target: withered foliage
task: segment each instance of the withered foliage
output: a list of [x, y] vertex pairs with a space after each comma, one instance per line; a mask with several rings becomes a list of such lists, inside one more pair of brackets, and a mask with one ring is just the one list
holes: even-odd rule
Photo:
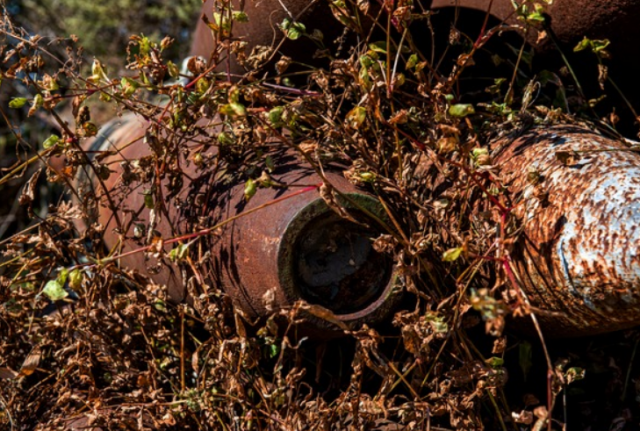
[[[420, 20], [430, 29], [432, 16], [414, 1], [332, 1], [334, 15], [345, 29], [340, 54], [328, 51], [321, 33], [292, 19], [275, 30], [289, 44], [302, 37], [315, 41], [324, 66], [310, 68], [278, 54], [276, 47], [261, 46], [248, 53], [232, 33], [246, 19], [237, 2], [218, 2], [208, 20], [217, 43], [210, 59], [190, 59], [184, 72], [162, 57], [170, 38], [160, 42], [134, 35], [128, 49], [128, 76], [114, 79], [96, 58], [86, 74], [74, 40], [53, 41], [67, 46], [68, 59], [48, 55], [49, 40], [24, 34], [3, 18], [2, 78], [23, 83], [31, 96], [12, 99], [11, 108], [45, 113], [55, 119], [61, 131], [37, 147], [37, 158], [15, 166], [0, 182], [27, 172], [32, 164], [43, 165], [26, 184], [19, 203], [31, 206], [38, 175], [66, 187], [68, 200], [50, 206], [45, 219], [34, 219], [28, 230], [4, 239], [0, 299], [0, 428], [5, 429], [60, 429], [99, 426], [103, 429], [341, 430], [346, 429], [539, 429], [551, 422], [547, 409], [581, 371], [564, 363], [550, 364], [548, 398], [507, 401], [503, 390], [508, 378], [503, 359], [509, 345], [520, 350], [520, 367], [531, 367], [530, 343], [508, 344], [503, 330], [509, 313], [530, 313], [524, 301], [502, 302], [499, 292], [512, 289], [514, 298], [521, 297], [509, 277], [508, 256], [519, 227], [486, 143], [496, 135], [569, 118], [561, 110], [538, 105], [540, 79], [527, 79], [521, 47], [502, 61], [510, 72], [476, 93], [461, 79], [495, 37], [514, 29], [503, 24], [485, 27], [472, 38], [453, 28], [446, 36], [448, 63], [418, 50], [407, 27]], [[208, 255], [200, 244], [219, 229], [196, 211], [183, 211], [191, 230], [169, 232], [161, 235], [155, 228], [169, 201], [179, 208], [199, 208], [190, 191], [205, 180], [212, 186], [241, 178], [248, 200], [256, 187], [281, 187], [267, 175], [273, 162], [267, 155], [279, 150], [294, 151], [301, 162], [310, 163], [319, 171], [331, 160], [348, 166], [344, 176], [379, 196], [389, 214], [388, 233], [377, 239], [375, 248], [394, 257], [410, 301], [386, 326], [344, 329], [345, 339], [320, 344], [297, 336], [282, 323], [300, 320], [299, 307], [274, 312], [280, 317], [251, 323], [202, 269]], [[113, 107], [116, 116], [136, 116], [150, 121], [144, 136], [131, 137], [131, 145], [148, 145], [148, 155], [138, 160], [114, 161], [114, 150], [92, 155], [84, 145], [106, 126], [94, 123], [87, 103], [95, 98]], [[150, 270], [176, 264], [194, 301], [176, 306], [168, 300], [166, 288], [118, 262], [122, 256], [134, 253], [147, 257]], [[106, 208], [112, 210], [118, 234], [139, 240], [139, 248], [105, 250], [101, 238], [105, 230], [95, 215]], [[224, 72], [227, 57], [232, 55], [249, 70], [243, 77]], [[132, 192], [145, 194], [143, 208], [125, 208], [123, 202]], [[116, 189], [105, 194], [104, 182], [114, 175], [116, 162], [123, 169]], [[558, 91], [552, 96], [567, 101], [558, 77]], [[523, 27], [534, 12], [521, 9]], [[56, 170], [54, 159], [65, 156], [65, 166]], [[363, 28], [364, 16], [377, 24]], [[134, 222], [142, 211], [148, 223]], [[61, 112], [65, 111], [76, 121], [64, 121]], [[554, 414], [555, 428], [565, 419]], [[483, 341], [472, 340], [469, 329]]]

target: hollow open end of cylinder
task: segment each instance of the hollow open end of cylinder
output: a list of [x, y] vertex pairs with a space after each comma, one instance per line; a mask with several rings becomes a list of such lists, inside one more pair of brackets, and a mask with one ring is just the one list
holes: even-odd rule
[[373, 240], [382, 233], [381, 228], [369, 214], [374, 214], [376, 218], [384, 219], [377, 200], [365, 195], [351, 194], [348, 199], [359, 208], [355, 208], [350, 204], [345, 204], [345, 208], [357, 223], [348, 220], [334, 212], [319, 198], [300, 211], [289, 225], [281, 243], [279, 261], [281, 284], [291, 299], [301, 299], [310, 304], [320, 305], [332, 311], [338, 319], [346, 322], [357, 321], [372, 323], [386, 314], [393, 296], [394, 263], [391, 257], [373, 250]]
[[[390, 257], [373, 250], [372, 241], [381, 233], [374, 229], [351, 222], [334, 213], [328, 213], [310, 222], [295, 246], [296, 260], [294, 270], [294, 279], [303, 299], [310, 303], [318, 304], [333, 311], [337, 315], [354, 313], [362, 310], [380, 298], [390, 279], [393, 265]], [[356, 221], [366, 219], [363, 215], [353, 212]]]

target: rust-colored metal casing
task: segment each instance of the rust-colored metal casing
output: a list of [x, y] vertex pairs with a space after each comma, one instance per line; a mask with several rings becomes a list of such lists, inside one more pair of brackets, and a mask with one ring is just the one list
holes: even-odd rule
[[590, 335], [632, 327], [640, 323], [640, 156], [625, 143], [604, 137], [582, 127], [558, 126], [547, 129], [535, 128], [514, 139], [505, 139], [495, 143], [498, 153], [495, 161], [511, 194], [516, 197], [515, 214], [522, 220], [524, 228], [513, 258], [519, 278], [532, 305], [539, 310], [536, 314], [549, 334], [556, 336]]
[[[258, 45], [269, 46], [276, 44], [284, 37], [279, 25], [287, 18], [296, 17], [302, 22], [313, 23], [314, 27], [323, 31], [325, 43], [330, 47], [341, 34], [344, 28], [333, 17], [328, 1], [311, 2], [307, 0], [250, 0], [244, 2], [244, 10], [249, 18], [247, 23], [234, 23], [233, 35], [239, 40], [247, 42], [246, 53], [251, 53], [252, 49]], [[208, 60], [215, 48], [214, 39], [210, 28], [200, 19], [194, 32], [190, 52], [190, 56], [200, 56]], [[308, 38], [302, 38], [295, 41], [286, 41], [279, 49], [280, 53], [290, 56], [299, 62], [310, 64], [317, 61], [312, 58], [318, 47]], [[226, 62], [220, 65], [219, 69], [233, 73], [240, 74], [246, 72], [232, 57], [229, 61], [228, 68]], [[215, 0], [207, 0], [203, 5], [201, 14], [206, 15], [210, 20]]]
[[[640, 2], [633, 0], [556, 0], [546, 8], [550, 28], [561, 47], [567, 55], [585, 37], [594, 40], [608, 39], [611, 43], [607, 48], [612, 57], [604, 62], [608, 69], [609, 75], [632, 103], [640, 96], [640, 87], [635, 83], [640, 72], [640, 50], [637, 43], [640, 38]], [[518, 23], [518, 18], [511, 0], [433, 0], [432, 9], [441, 9], [447, 7], [458, 7], [490, 12], [493, 16], [510, 24]], [[556, 48], [550, 37], [544, 38], [538, 43], [538, 31], [527, 31], [527, 40], [539, 53], [552, 53]], [[572, 65], [583, 81], [589, 80], [595, 83], [597, 75], [594, 59], [587, 72], [580, 71], [579, 63], [584, 57], [570, 59]], [[518, 4], [526, 3], [531, 11], [535, 2], [518, 0]], [[587, 78], [589, 70], [592, 76]], [[543, 62], [549, 59], [543, 57]]]
[[[612, 43], [609, 48], [618, 62], [624, 61], [627, 65], [640, 66], [640, 61], [629, 57], [629, 53], [638, 51], [635, 41], [640, 39], [640, 27], [636, 24], [640, 13], [640, 3], [634, 0], [555, 0], [547, 9], [551, 27], [559, 41], [572, 47], [585, 36], [594, 39], [610, 39]], [[259, 44], [268, 45], [282, 37], [281, 32], [277, 27], [285, 18], [293, 16], [323, 31], [328, 31], [333, 34], [336, 28], [341, 26], [333, 17], [325, 2], [311, 3], [305, 0], [269, 0], [255, 1], [245, 1], [245, 9], [250, 21], [245, 24], [238, 24], [236, 36], [249, 43], [249, 49]], [[517, 22], [517, 17], [511, 0], [433, 0], [421, 2], [422, 7], [436, 10], [449, 7], [465, 8], [488, 12], [496, 18], [512, 23]], [[209, 56], [214, 48], [211, 30], [200, 19], [193, 36], [191, 55]], [[214, 0], [209, 0], [203, 5], [202, 13], [210, 16]], [[300, 53], [307, 48], [296, 48], [296, 53]], [[534, 2], [525, 2], [532, 8]]]
[[[376, 199], [364, 194], [346, 180], [341, 174], [329, 172], [326, 176], [332, 186], [344, 193], [347, 200], [337, 198], [355, 219], [366, 221], [369, 228], [346, 220], [330, 209], [315, 191], [304, 193], [240, 218], [224, 231], [221, 238], [215, 243], [208, 275], [214, 280], [251, 316], [264, 316], [277, 309], [303, 299], [312, 304], [318, 304], [332, 311], [338, 319], [346, 323], [371, 323], [388, 314], [393, 294], [392, 263], [389, 257], [377, 253], [372, 249], [371, 239], [381, 233], [367, 213], [373, 213], [378, 218], [385, 218]], [[247, 204], [243, 196], [243, 184], [238, 185], [212, 199], [208, 205], [215, 209], [212, 222], [216, 223], [271, 202], [298, 188], [316, 184], [321, 181], [313, 170], [303, 165], [293, 156], [286, 161], [282, 160], [273, 175], [282, 183], [295, 185], [287, 190], [277, 189], [261, 190]]]
[[[291, 153], [273, 154], [276, 167], [270, 176], [278, 183], [287, 187], [260, 188], [249, 201], [244, 194], [246, 178], [229, 174], [224, 176], [201, 176], [202, 172], [192, 164], [182, 163], [186, 178], [196, 179], [185, 183], [183, 192], [176, 198], [165, 201], [166, 213], [155, 227], [164, 239], [214, 226], [231, 218], [235, 219], [202, 240], [204, 245], [193, 246], [208, 256], [200, 265], [205, 282], [221, 287], [250, 318], [263, 317], [275, 311], [292, 306], [299, 300], [331, 310], [336, 319], [346, 324], [373, 323], [388, 315], [399, 296], [391, 258], [378, 253], [372, 248], [372, 240], [382, 232], [379, 221], [386, 218], [378, 201], [348, 182], [340, 173], [326, 166], [325, 178], [340, 193], [334, 196], [337, 203], [362, 224], [347, 220], [332, 210], [318, 193], [317, 186], [323, 182], [316, 172]], [[125, 251], [141, 248], [142, 241], [134, 235], [135, 224], [149, 226], [149, 213], [142, 190], [120, 189], [122, 169], [120, 165], [105, 183], [114, 197], [124, 194], [117, 211], [124, 225], [129, 227], [126, 232], [117, 232], [113, 212], [106, 206], [101, 206], [97, 219], [105, 228], [104, 238], [108, 247], [114, 247], [122, 237]], [[123, 146], [144, 134], [147, 123], [130, 116], [102, 145], [102, 150], [119, 148], [118, 153], [110, 162], [133, 161], [149, 154], [143, 142]], [[169, 295], [174, 302], [198, 299], [188, 297], [186, 285], [175, 265], [162, 265], [152, 277], [156, 282], [167, 286]], [[122, 265], [143, 272], [152, 265], [141, 252], [122, 258]], [[309, 316], [317, 327], [328, 326], [322, 320]]]
[[[546, 6], [551, 28], [561, 42], [572, 46], [584, 37], [595, 39], [610, 39], [612, 43], [611, 49], [615, 54], [619, 52], [621, 56], [625, 53], [637, 51], [637, 47], [634, 42], [640, 35], [640, 29], [637, 25], [637, 21], [640, 16], [640, 3], [634, 0], [606, 0], [602, 1], [588, 0], [556, 0], [550, 5]], [[448, 7], [457, 7], [489, 12], [492, 16], [510, 23], [517, 23], [517, 16], [511, 0], [433, 0], [432, 5], [433, 10]], [[525, 3], [532, 9], [534, 2], [517, 1], [518, 4]], [[619, 60], [626, 59], [622, 56]]]

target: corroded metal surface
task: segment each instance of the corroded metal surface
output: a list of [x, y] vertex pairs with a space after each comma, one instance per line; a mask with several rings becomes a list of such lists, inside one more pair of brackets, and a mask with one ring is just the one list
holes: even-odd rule
[[[640, 62], [637, 58], [638, 49], [636, 40], [640, 40], [640, 28], [637, 24], [640, 13], [640, 2], [633, 0], [556, 0], [546, 8], [550, 21], [550, 27], [564, 51], [568, 54], [584, 36], [593, 39], [609, 39], [612, 43], [607, 49], [612, 55], [606, 62], [609, 74], [631, 101], [640, 96], [640, 87], [635, 84], [636, 77], [640, 74]], [[234, 26], [234, 35], [241, 41], [247, 43], [246, 51], [248, 55], [256, 45], [271, 46], [283, 40], [282, 32], [277, 26], [284, 18], [292, 16], [309, 25], [309, 30], [317, 29], [323, 32], [325, 42], [329, 47], [341, 35], [343, 27], [332, 15], [328, 1], [311, 3], [306, 0], [254, 0], [243, 3], [250, 22]], [[519, 23], [511, 0], [424, 0], [419, 3], [422, 9], [432, 8], [436, 10], [453, 6], [489, 12], [493, 16], [510, 24]], [[317, 48], [307, 37], [294, 41], [284, 40], [284, 44], [278, 47], [279, 54], [272, 56], [277, 60], [283, 54], [291, 57], [302, 63], [318, 64], [319, 59], [312, 57]], [[211, 31], [203, 21], [199, 20], [192, 42], [190, 54], [209, 58], [214, 49], [215, 43]], [[528, 42], [540, 52], [552, 53], [556, 48], [550, 37], [539, 39], [538, 31], [531, 29], [526, 32]], [[245, 71], [232, 55], [228, 60], [224, 59], [218, 68], [233, 74], [241, 74]], [[203, 5], [202, 14], [211, 15], [213, 0], [209, 0]], [[425, 29], [420, 21], [411, 28], [419, 34]], [[594, 81], [593, 76], [579, 73], [584, 86], [586, 81]], [[586, 57], [581, 56], [570, 60], [574, 66]], [[372, 10], [380, 3], [371, 1]], [[532, 9], [534, 2], [526, 2]], [[549, 58], [540, 58], [545, 64]], [[595, 72], [595, 62], [591, 65]]]
[[[311, 2], [307, 0], [250, 0], [243, 2], [244, 10], [249, 18], [247, 23], [234, 23], [233, 34], [240, 41], [247, 43], [245, 51], [248, 56], [257, 45], [268, 47], [279, 44], [284, 36], [279, 26], [285, 18], [295, 18], [310, 25], [309, 30], [316, 28], [322, 31], [324, 35], [324, 42], [329, 46], [333, 46], [334, 40], [340, 36], [344, 27], [333, 17], [327, 1]], [[212, 32], [202, 19], [199, 19], [196, 29], [193, 35], [190, 52], [190, 56], [199, 56], [209, 59], [216, 46]], [[313, 55], [318, 48], [309, 38], [301, 38], [293, 42], [285, 39], [283, 45], [278, 47], [279, 53], [289, 56], [302, 63], [314, 62]], [[226, 59], [218, 69], [234, 73], [244, 73], [244, 69], [232, 58], [227, 65]], [[214, 0], [207, 0], [203, 5], [201, 14], [211, 18]], [[280, 55], [274, 54], [274, 58], [279, 59]]]
[[559, 336], [593, 334], [631, 327], [640, 323], [640, 173], [640, 156], [625, 143], [603, 137], [584, 128], [555, 126], [549, 129], [535, 128], [514, 140], [502, 140], [496, 144], [499, 149], [496, 161], [509, 192], [515, 197], [514, 213], [523, 223], [524, 229], [513, 258], [521, 282], [533, 306], [541, 310], [537, 316], [552, 334]]
[[514, 15], [514, 8], [511, 0], [495, 0], [492, 2], [488, 0], [433, 0], [431, 7], [436, 10], [441, 8], [454, 7], [465, 8], [489, 12], [494, 16], [502, 20], [511, 20]]
[[[604, 1], [584, 0], [556, 0], [547, 9], [552, 29], [560, 41], [572, 46], [585, 36], [594, 39], [609, 38], [612, 42], [611, 51], [621, 55], [629, 50], [636, 51], [635, 41], [640, 37], [640, 28], [635, 24], [640, 14], [640, 3], [634, 0], [608, 0]], [[281, 38], [281, 32], [276, 26], [288, 16], [298, 17], [303, 22], [307, 22], [311, 28], [317, 28], [332, 35], [332, 30], [341, 26], [333, 17], [324, 0], [312, 5], [306, 0], [263, 0], [244, 2], [249, 21], [245, 24], [238, 24], [234, 31], [239, 39], [248, 42], [248, 53], [255, 45], [270, 45], [273, 41]], [[428, 0], [420, 2], [421, 7], [437, 9], [456, 7], [487, 11], [497, 18], [512, 23], [518, 22], [512, 0]], [[214, 40], [210, 30], [200, 19], [192, 40], [191, 55], [199, 55], [208, 58], [214, 47]], [[210, 16], [214, 0], [208, 0], [203, 6], [201, 13]], [[300, 53], [309, 48], [297, 41], [298, 48], [296, 52]], [[517, 2], [526, 3], [532, 10], [534, 2]]]
[[[608, 0], [604, 1], [582, 0], [555, 0], [552, 4], [546, 7], [552, 29], [561, 42], [569, 44], [578, 43], [584, 36], [594, 39], [601, 39], [608, 38], [612, 40], [612, 49], [618, 50], [622, 53], [635, 46], [632, 42], [634, 36], [640, 35], [640, 30], [636, 24], [640, 11], [640, 3], [633, 0]], [[512, 0], [433, 0], [431, 8], [436, 9], [448, 7], [455, 7], [466, 8], [489, 12], [494, 16], [509, 23], [518, 23]], [[517, 1], [518, 4], [526, 3], [532, 11], [534, 2]]]
[[[639, 50], [637, 42], [640, 38], [640, 27], [637, 23], [640, 18], [640, 2], [633, 0], [556, 0], [550, 5], [546, 6], [550, 27], [562, 49], [568, 55], [584, 37], [594, 40], [608, 39], [611, 43], [606, 49], [612, 56], [604, 62], [608, 67], [609, 74], [626, 95], [632, 102], [640, 96], [640, 87], [635, 83], [640, 72]], [[455, 6], [483, 11], [489, 11], [493, 16], [510, 24], [520, 23], [511, 0], [433, 0], [432, 8], [437, 9]], [[538, 38], [539, 32], [530, 28], [527, 33], [527, 41], [541, 53], [551, 53], [557, 49], [550, 37]], [[580, 73], [579, 64], [589, 58], [589, 70], [595, 70], [595, 60], [589, 54], [570, 58], [571, 65], [578, 71], [583, 85], [588, 81], [593, 81], [595, 77]], [[518, 0], [518, 4], [526, 3], [531, 11], [534, 2], [526, 2]], [[538, 62], [548, 63], [549, 58], [543, 56]]]
[[[345, 322], [375, 321], [390, 311], [393, 284], [390, 280], [392, 261], [370, 249], [371, 239], [380, 233], [371, 220], [365, 218], [370, 227], [365, 228], [343, 219], [328, 208], [316, 191], [304, 193], [238, 219], [211, 242], [212, 258], [206, 266], [208, 276], [219, 285], [251, 316], [263, 316], [279, 308], [293, 304], [296, 300], [303, 299], [312, 304], [318, 304], [333, 311], [338, 319]], [[286, 190], [276, 188], [260, 190], [247, 204], [243, 197], [244, 184], [240, 184], [226, 191], [216, 193], [206, 206], [212, 209], [210, 223], [215, 223], [262, 206], [303, 187], [318, 184], [322, 182], [313, 170], [301, 164], [297, 158], [286, 155], [279, 160], [272, 177], [279, 182], [291, 186]], [[382, 216], [375, 200], [361, 193], [340, 174], [329, 172], [325, 175], [331, 184], [364, 207]], [[206, 185], [190, 192], [194, 196], [207, 190]], [[350, 236], [334, 237], [340, 231], [352, 231]]]
[[[233, 222], [202, 238], [200, 249], [207, 248], [209, 256], [200, 264], [202, 281], [220, 286], [249, 317], [263, 317], [274, 311], [291, 306], [301, 299], [331, 310], [339, 321], [347, 324], [363, 322], [372, 323], [387, 315], [398, 297], [391, 259], [374, 251], [370, 243], [382, 232], [380, 225], [368, 216], [367, 212], [382, 220], [386, 217], [376, 199], [363, 193], [329, 165], [325, 167], [327, 181], [346, 198], [337, 197], [339, 205], [364, 224], [359, 224], [346, 220], [331, 209], [319, 194], [317, 188], [323, 182], [316, 172], [291, 153], [272, 153], [276, 169], [270, 174], [277, 187], [259, 188], [249, 201], [244, 194], [246, 177], [225, 173], [224, 178], [197, 168], [193, 163], [182, 162], [185, 178], [183, 191], [176, 197], [165, 201], [166, 213], [154, 228], [165, 239], [211, 227], [234, 217]], [[135, 233], [136, 225], [149, 226], [150, 219], [142, 189], [129, 190], [122, 185], [123, 161], [130, 163], [149, 154], [146, 145], [136, 141], [148, 126], [146, 122], [130, 118], [100, 145], [102, 150], [118, 148], [117, 155], [107, 160], [115, 171], [106, 182], [113, 199], [117, 199], [118, 213], [125, 226], [123, 230], [117, 229], [113, 211], [103, 204], [96, 219], [104, 226], [104, 239], [109, 248], [123, 243], [123, 250], [141, 249], [143, 242]], [[189, 299], [186, 286], [176, 265], [158, 265], [151, 276], [156, 282], [167, 286], [169, 295], [176, 303]], [[122, 258], [123, 265], [144, 273], [153, 265], [141, 251]], [[322, 326], [321, 319], [310, 315], [309, 319]], [[167, 184], [163, 181], [163, 196], [168, 196]], [[215, 154], [215, 147], [211, 146], [211, 155]], [[85, 194], [91, 188], [85, 184]]]

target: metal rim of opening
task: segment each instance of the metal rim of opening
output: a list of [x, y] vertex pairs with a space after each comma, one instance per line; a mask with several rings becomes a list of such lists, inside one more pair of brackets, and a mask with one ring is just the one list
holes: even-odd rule
[[[311, 304], [317, 304], [310, 295], [300, 288], [300, 276], [298, 268], [298, 253], [300, 249], [300, 238], [305, 238], [305, 233], [312, 229], [320, 223], [330, 227], [334, 223], [350, 223], [338, 215], [321, 199], [316, 199], [298, 212], [288, 225], [281, 241], [278, 256], [278, 262], [280, 283], [288, 299], [293, 302], [302, 298]], [[328, 307], [335, 315], [338, 320], [348, 323], [359, 321], [373, 323], [387, 314], [395, 296], [396, 278], [395, 269], [391, 258], [381, 256], [386, 265], [380, 272], [382, 280], [368, 295], [368, 300], [361, 304], [356, 309], [343, 312]], [[347, 199], [339, 198], [339, 202], [341, 206], [357, 217], [366, 216], [367, 211], [382, 220], [386, 219], [383, 208], [377, 200], [370, 196], [358, 193], [345, 193]], [[362, 228], [364, 232], [380, 233], [381, 229], [377, 226], [375, 221], [369, 218], [365, 221], [371, 229]]]

